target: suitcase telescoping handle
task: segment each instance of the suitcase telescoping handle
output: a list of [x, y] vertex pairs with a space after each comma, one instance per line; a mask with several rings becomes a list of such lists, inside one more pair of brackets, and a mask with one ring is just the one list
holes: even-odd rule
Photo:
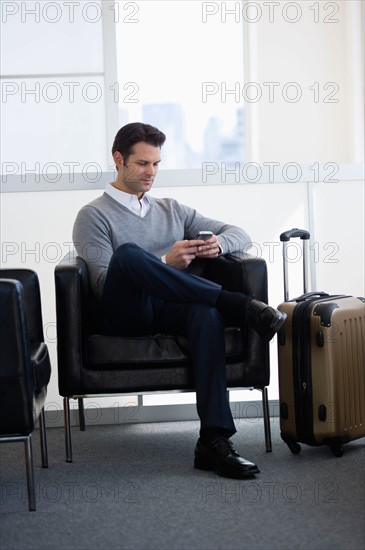
[[287, 301], [289, 300], [288, 273], [288, 260], [287, 249], [290, 239], [295, 238], [300, 238], [303, 242], [302, 241], [303, 259], [303, 291], [305, 295], [308, 291], [308, 261], [307, 242], [310, 238], [310, 233], [306, 230], [295, 228], [283, 232], [280, 236], [280, 241], [283, 242], [283, 263], [284, 285], [284, 300]]

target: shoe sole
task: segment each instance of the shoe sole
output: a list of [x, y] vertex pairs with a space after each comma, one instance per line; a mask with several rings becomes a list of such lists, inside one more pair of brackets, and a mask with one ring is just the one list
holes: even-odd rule
[[212, 463], [205, 462], [195, 458], [194, 461], [194, 467], [201, 470], [208, 471], [214, 471], [218, 476], [234, 479], [242, 479], [251, 478], [261, 472], [257, 466], [249, 470], [245, 471], [240, 468], [229, 467], [229, 468], [220, 467]]
[[280, 316], [276, 316], [273, 322], [270, 326], [270, 330], [265, 336], [265, 338], [269, 341], [271, 340], [280, 329], [283, 325], [287, 317], [287, 314], [279, 311]]

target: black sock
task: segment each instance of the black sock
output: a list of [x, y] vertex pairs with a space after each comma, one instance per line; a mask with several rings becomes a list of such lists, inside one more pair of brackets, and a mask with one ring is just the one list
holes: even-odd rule
[[245, 324], [247, 306], [250, 299], [249, 297], [242, 293], [222, 290], [216, 302], [216, 307], [228, 325], [235, 326], [241, 326]]
[[223, 437], [227, 438], [227, 439], [233, 435], [233, 433], [223, 428], [206, 428], [200, 430], [200, 439], [205, 446], [218, 437]]

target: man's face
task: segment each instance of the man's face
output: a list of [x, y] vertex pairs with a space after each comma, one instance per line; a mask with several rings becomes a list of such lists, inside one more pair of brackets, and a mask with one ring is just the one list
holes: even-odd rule
[[114, 159], [118, 168], [118, 172], [117, 187], [123, 191], [140, 197], [145, 193], [149, 191], [153, 184], [154, 179], [157, 173], [160, 160], [160, 149], [144, 142], [138, 142], [133, 146], [132, 151], [128, 158], [124, 161], [122, 156], [118, 152], [114, 154]]

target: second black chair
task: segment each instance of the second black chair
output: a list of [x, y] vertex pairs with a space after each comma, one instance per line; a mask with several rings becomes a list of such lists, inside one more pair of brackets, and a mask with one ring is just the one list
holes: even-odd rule
[[37, 420], [39, 420], [41, 445], [42, 467], [48, 467], [48, 462], [44, 407], [51, 370], [48, 349], [44, 341], [39, 283], [37, 274], [33, 270], [21, 269], [2, 269], [0, 273], [0, 437], [0, 443], [24, 442], [29, 510], [36, 511], [36, 505], [32, 443], [32, 436]]

